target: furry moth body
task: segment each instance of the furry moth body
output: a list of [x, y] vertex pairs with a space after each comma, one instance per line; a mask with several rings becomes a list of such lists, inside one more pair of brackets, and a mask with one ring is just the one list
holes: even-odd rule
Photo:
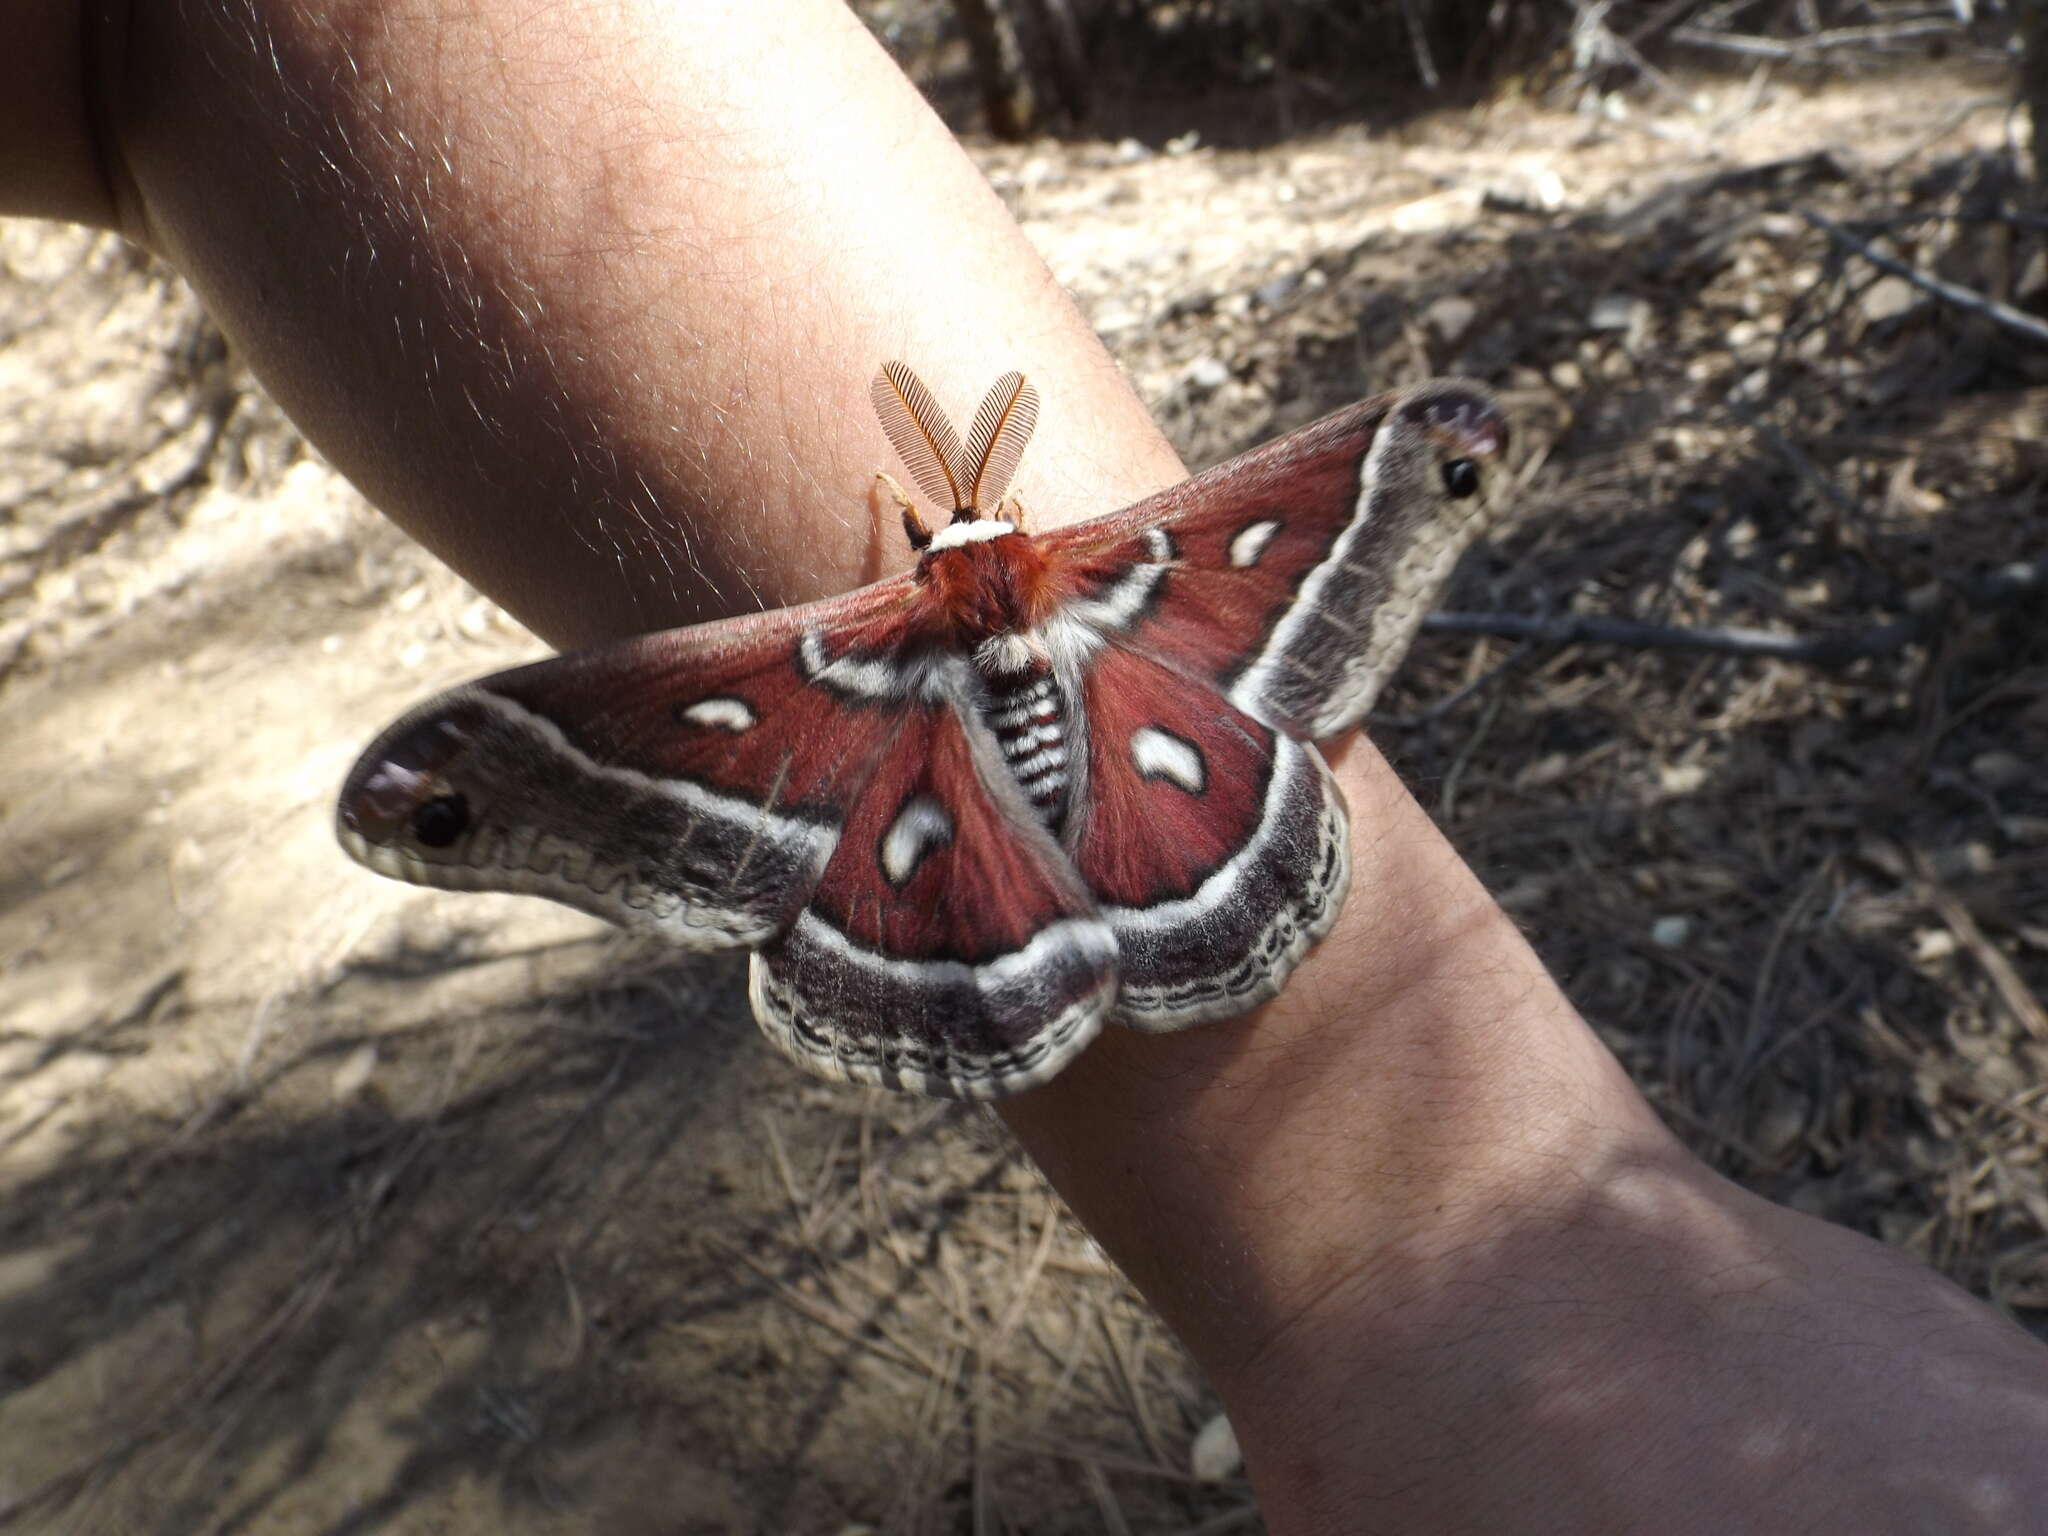
[[751, 1002], [762, 1028], [784, 1052], [824, 1075], [938, 1095], [990, 1098], [1045, 1082], [1109, 1022], [1158, 1032], [1236, 1016], [1271, 998], [1336, 917], [1350, 880], [1345, 806], [1312, 742], [1356, 725], [1395, 666], [1455, 559], [1482, 524], [1509, 430], [1482, 386], [1445, 380], [1362, 402], [1115, 514], [1033, 536], [1002, 499], [1037, 413], [1037, 392], [1015, 373], [992, 388], [963, 441], [909, 368], [890, 362], [873, 383], [877, 413], [914, 480], [952, 519], [934, 531], [903, 501], [916, 570], [819, 603], [631, 639], [488, 677], [425, 703], [386, 730], [351, 770], [337, 807], [340, 841], [369, 868], [421, 884], [542, 894], [692, 949], [752, 947]]

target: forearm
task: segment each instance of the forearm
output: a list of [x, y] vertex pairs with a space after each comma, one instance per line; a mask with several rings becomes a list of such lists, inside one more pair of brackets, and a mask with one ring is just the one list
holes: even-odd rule
[[865, 391], [879, 360], [904, 356], [948, 399], [973, 400], [1001, 370], [1020, 367], [1040, 384], [1051, 429], [1028, 467], [1032, 509], [1049, 520], [1103, 511], [1179, 477], [1179, 465], [989, 189], [855, 20], [836, 0], [749, 0], [733, 5], [513, 7], [457, 1], [422, 8], [226, 0], [217, 4], [136, 7], [124, 41], [101, 50], [127, 60], [114, 89], [123, 225], [174, 261], [307, 435], [383, 508], [551, 640], [566, 644], [845, 589], [906, 558], [898, 535], [872, 540], [862, 494], [883, 453]]

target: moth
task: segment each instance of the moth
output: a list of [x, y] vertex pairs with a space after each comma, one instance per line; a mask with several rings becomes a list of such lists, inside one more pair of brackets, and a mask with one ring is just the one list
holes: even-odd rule
[[1483, 386], [1447, 379], [1364, 401], [1114, 514], [1033, 534], [1006, 491], [1037, 417], [1038, 392], [1015, 372], [993, 385], [962, 438], [910, 368], [889, 362], [871, 389], [884, 430], [919, 489], [951, 517], [935, 530], [897, 493], [916, 568], [832, 599], [608, 644], [484, 678], [427, 702], [385, 730], [349, 773], [337, 807], [340, 842], [372, 870], [425, 885], [541, 894], [694, 950], [751, 947], [751, 1007], [770, 1040], [801, 1064], [831, 1077], [934, 1095], [991, 1098], [1045, 1083], [1109, 1023], [1159, 1032], [1235, 1017], [1272, 998], [1336, 918], [1350, 883], [1346, 807], [1313, 743], [1355, 726], [1397, 664], [1436, 592], [1493, 504], [1510, 430]]

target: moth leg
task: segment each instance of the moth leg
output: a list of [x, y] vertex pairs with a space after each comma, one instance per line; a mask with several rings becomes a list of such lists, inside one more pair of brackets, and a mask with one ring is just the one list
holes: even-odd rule
[[931, 542], [934, 533], [918, 511], [916, 505], [899, 484], [888, 473], [878, 471], [870, 488], [869, 498], [871, 514], [878, 521], [884, 503], [893, 503], [900, 516], [906, 537], [914, 550], [924, 550]]
[[1020, 496], [1013, 491], [1004, 495], [995, 514], [998, 519], [1010, 522], [1019, 533], [1028, 532], [1026, 512]]

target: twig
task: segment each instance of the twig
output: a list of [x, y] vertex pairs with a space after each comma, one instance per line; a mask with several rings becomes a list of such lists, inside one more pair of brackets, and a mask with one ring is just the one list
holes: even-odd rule
[[2013, 102], [2011, 94], [1996, 94], [1976, 98], [1962, 104], [1944, 121], [1883, 163], [1881, 170], [1884, 175], [1895, 171], [1956, 129], [1978, 112], [1992, 108], [2011, 110]]
[[1034, 1289], [1051, 1255], [1059, 1224], [1059, 1209], [1048, 1202], [1038, 1241], [1009, 1303], [1001, 1314], [984, 1350], [984, 1354], [998, 1352], [1007, 1342], [1026, 1312]]
[[1903, 260], [1880, 251], [1817, 211], [1803, 208], [1798, 211], [1807, 223], [1883, 270], [1893, 274], [1967, 312], [1979, 314], [2031, 340], [2048, 345], [2048, 324], [2012, 307], [1970, 289], [1938, 277]]
[[1439, 813], [1447, 826], [1453, 822], [1459, 792], [1465, 775], [1504, 707], [1503, 695], [1497, 691], [1488, 698], [1476, 724], [1459, 746], [1444, 775], [1439, 792]]
[[2012, 605], [2036, 595], [2048, 593], [2048, 555], [2031, 561], [2019, 560], [2008, 562], [1978, 576], [1961, 576], [1951, 579], [1948, 583], [1976, 605], [1994, 607]]
[[566, 1373], [580, 1363], [587, 1335], [585, 1310], [565, 1254], [559, 1248], [554, 1254], [565, 1292], [567, 1341], [564, 1356], [557, 1369]]
[[1222, 1536], [1255, 1524], [1260, 1520], [1261, 1512], [1256, 1504], [1248, 1504], [1214, 1515], [1189, 1528], [1184, 1536]]
[[1877, 1006], [1865, 1004], [1858, 1016], [1867, 1036], [1915, 1074], [1923, 1074], [1934, 1085], [1947, 1090], [1964, 1102], [2024, 1124], [2037, 1136], [2048, 1136], [2048, 1118], [2032, 1111], [2022, 1100], [2024, 1095], [1997, 1095], [1962, 1066], [1951, 1065], [1945, 1058], [1915, 1045], [1890, 1024]]
[[1639, 20], [1629, 31], [1627, 40], [1639, 48], [1674, 26], [1682, 23], [1686, 13], [1697, 8], [1699, 0], [1669, 0], [1664, 5], [1647, 17]]
[[1426, 728], [1461, 705], [1469, 698], [1489, 688], [1510, 671], [1522, 665], [1536, 653], [1533, 642], [1525, 641], [1499, 663], [1421, 711], [1409, 714], [1394, 714], [1371, 711], [1366, 718], [1374, 728], [1390, 730], [1414, 730]]
[[1512, 614], [1440, 612], [1426, 616], [1421, 627], [1425, 632], [1490, 636], [1533, 641], [1554, 646], [1587, 643], [1637, 648], [1700, 651], [1766, 657], [1829, 666], [1896, 654], [1925, 633], [1926, 621], [1916, 617], [1881, 626], [1826, 636], [1801, 636], [1745, 628], [1687, 629], [1598, 616], [1564, 615], [1550, 617]]
[[1738, 33], [1715, 33], [1696, 26], [1679, 27], [1669, 34], [1673, 42], [1704, 48], [1775, 59], [1799, 59], [1826, 52], [1902, 41], [1915, 37], [1938, 34], [1953, 35], [1961, 29], [1953, 18], [1927, 18], [1866, 26], [1843, 27], [1791, 41]]
[[1081, 1463], [1084, 1480], [1095, 1502], [1104, 1530], [1114, 1536], [1131, 1536], [1129, 1524], [1116, 1500], [1102, 1467], [1096, 1461], [1083, 1459]]
[[1807, 454], [1753, 408], [1739, 401], [1732, 401], [1732, 413], [1774, 449], [1801, 480], [1814, 488], [1839, 511], [1852, 514], [1856, 508], [1853, 499], [1829, 478]]
[[[1783, 905], [1755, 969], [1746, 1027], [1733, 1069], [1728, 1073], [1720, 1096], [1722, 1106], [1733, 1104], [1762, 1065], [1759, 1048], [1770, 1027], [1772, 982], [1793, 933], [1806, 918], [1837, 873], [1832, 856], [1824, 856], [1789, 904]], [[1782, 1044], [1786, 1036], [1779, 1033], [1772, 1046]]]
[[810, 1236], [808, 1229], [810, 1210], [807, 1202], [799, 1190], [793, 1167], [789, 1159], [773, 1114], [763, 1111], [757, 1116], [766, 1132], [771, 1151], [771, 1158], [790, 1205], [791, 1213], [796, 1221], [799, 1241], [807, 1244]]
[[[775, 1117], [764, 1109], [758, 1117], [767, 1134], [774, 1163], [790, 1204], [795, 1244], [811, 1259], [817, 1280], [830, 1294], [832, 1302], [843, 1307], [846, 1303], [831, 1266], [818, 1249], [818, 1239], [828, 1231], [817, 1223], [818, 1206], [816, 1194], [808, 1198], [801, 1192]], [[836, 1134], [824, 1160], [825, 1172], [829, 1172], [836, 1158], [840, 1142]], [[824, 1178], [822, 1174], [816, 1188], [823, 1190]]]
[[1100, 1319], [1103, 1334], [1108, 1343], [1110, 1357], [1117, 1377], [1126, 1396], [1142, 1440], [1158, 1465], [1165, 1467], [1172, 1465], [1153, 1422], [1132, 1362], [1128, 1357], [1109, 1314], [1103, 1313]]
[[[925, 1135], [942, 1121], [959, 1118], [961, 1111], [958, 1101], [942, 1101], [930, 1107], [909, 1127], [901, 1132], [879, 1155], [871, 1158], [863, 1155], [861, 1169], [852, 1189], [841, 1195], [824, 1213], [817, 1224], [819, 1233], [829, 1233], [873, 1187], [876, 1179], [886, 1172], [905, 1149], [920, 1142]], [[891, 1246], [889, 1250], [902, 1262], [904, 1257]], [[867, 1134], [864, 1120], [863, 1137]]]
[[1434, 92], [1440, 88], [1441, 80], [1427, 37], [1425, 22], [1418, 5], [1418, 0], [1403, 0], [1402, 8], [1419, 77], [1427, 90]]
[[1938, 878], [1929, 862], [1916, 851], [1911, 858], [1920, 892], [1962, 946], [1976, 959], [2016, 1022], [2038, 1041], [2048, 1041], [2048, 1012], [2009, 958], [1987, 937], [1965, 904]]
[[743, 1251], [712, 1239], [707, 1245], [722, 1257], [740, 1263], [773, 1288], [783, 1301], [801, 1316], [833, 1333], [844, 1341], [901, 1367], [930, 1377], [939, 1374], [939, 1364], [881, 1330], [879, 1323], [869, 1323], [881, 1336], [869, 1336], [860, 1326], [836, 1315], [827, 1307], [804, 1296], [787, 1282]]
[[906, 1517], [889, 1527], [922, 1533], [927, 1527], [926, 1520], [939, 1496], [939, 1490], [930, 1486], [936, 1481], [947, 1440], [953, 1431], [945, 1419], [945, 1406], [955, 1393], [962, 1351], [949, 1346], [943, 1359], [942, 1370], [928, 1381], [919, 1405], [913, 1430], [916, 1442], [913, 1471], [905, 1481], [902, 1505]]
[[[1696, 110], [1692, 99], [1651, 63], [1630, 39], [1621, 36], [1606, 25], [1599, 12], [1581, 8], [1574, 26], [1574, 48], [1582, 75], [1589, 64], [1624, 64], [1683, 109]], [[1695, 140], [1699, 135], [1692, 133], [1685, 136]]]

